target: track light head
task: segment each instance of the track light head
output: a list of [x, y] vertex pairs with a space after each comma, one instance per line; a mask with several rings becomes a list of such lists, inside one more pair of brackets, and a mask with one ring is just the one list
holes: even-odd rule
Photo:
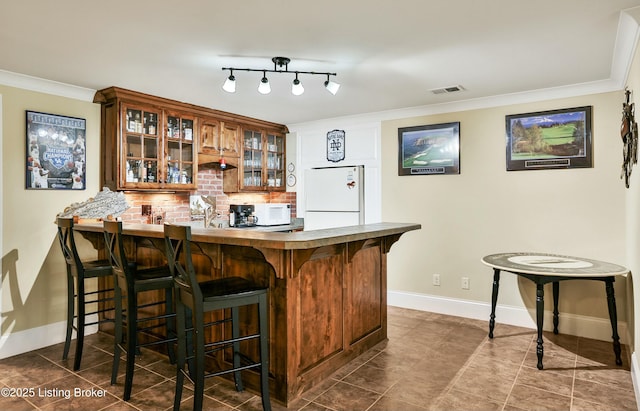
[[324, 83], [325, 88], [332, 94], [335, 95], [338, 91], [340, 87], [340, 84], [335, 82], [331, 81], [329, 75], [327, 75], [327, 79]]
[[271, 92], [271, 88], [268, 80], [266, 77], [266, 72], [264, 72], [260, 83], [258, 87], [258, 91], [262, 94], [268, 94]]
[[223, 90], [230, 93], [234, 93], [236, 90], [236, 86], [235, 75], [234, 77], [233, 72], [232, 70], [230, 76], [226, 79], [224, 84], [223, 86]]
[[296, 73], [296, 78], [293, 80], [291, 92], [296, 96], [300, 95], [304, 93], [304, 88], [298, 78], [298, 73]]

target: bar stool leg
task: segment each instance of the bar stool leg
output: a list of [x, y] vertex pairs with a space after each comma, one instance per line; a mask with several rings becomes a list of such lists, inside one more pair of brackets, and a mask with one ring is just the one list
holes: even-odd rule
[[[185, 329], [183, 332], [185, 336], [186, 361], [190, 378], [195, 381], [196, 368], [195, 359], [194, 334], [192, 310], [188, 307], [183, 305], [185, 325]], [[191, 329], [187, 331], [186, 329]]]
[[67, 307], [67, 322], [65, 342], [62, 360], [67, 360], [72, 336], [75, 307], [75, 284], [69, 268], [67, 266], [67, 288], [68, 292]]
[[176, 383], [173, 411], [179, 411], [184, 383], [185, 372], [186, 352], [185, 317], [185, 307], [179, 303], [176, 306], [176, 319], [177, 347], [176, 362], [177, 366]]
[[121, 349], [120, 346], [123, 342], [122, 327], [123, 329], [123, 318], [121, 302], [122, 297], [120, 289], [117, 286], [114, 291], [115, 295], [115, 312], [114, 353], [114, 357], [112, 367], [111, 385], [115, 385], [116, 383], [121, 353]]
[[76, 277], [77, 288], [77, 298], [78, 310], [76, 327], [77, 337], [75, 354], [73, 370], [75, 371], [79, 370], [82, 356], [85, 328], [85, 317], [86, 313], [84, 280]]
[[[165, 312], [167, 315], [176, 313], [175, 303], [173, 299], [173, 288], [166, 288], [165, 291]], [[175, 320], [172, 318], [167, 318], [167, 323], [166, 327], [167, 333], [167, 337], [177, 337]], [[175, 348], [174, 344], [168, 341], [167, 346], [168, 356], [171, 364], [176, 364]]]
[[195, 346], [195, 366], [196, 370], [194, 382], [194, 410], [202, 410], [203, 403], [204, 381], [204, 347], [205, 343], [203, 321], [203, 310], [195, 308], [192, 312], [194, 328]]
[[[232, 338], [236, 340], [239, 336], [239, 311], [238, 307], [231, 307], [232, 327]], [[233, 368], [239, 368], [241, 363], [240, 348], [240, 343], [237, 341], [233, 343]], [[234, 371], [234, 379], [236, 390], [240, 392], [244, 390], [241, 373], [240, 371]]]
[[263, 410], [266, 411], [271, 411], [269, 387], [269, 358], [268, 343], [269, 339], [268, 320], [267, 295], [264, 294], [259, 297], [259, 302], [258, 306], [259, 312], [260, 342], [260, 379]]
[[127, 328], [126, 347], [126, 367], [124, 391], [123, 397], [125, 401], [129, 400], [131, 395], [134, 372], [136, 350], [137, 346], [136, 342], [137, 336], [136, 330], [137, 318], [137, 293], [131, 296], [127, 295], [127, 323], [126, 330]]

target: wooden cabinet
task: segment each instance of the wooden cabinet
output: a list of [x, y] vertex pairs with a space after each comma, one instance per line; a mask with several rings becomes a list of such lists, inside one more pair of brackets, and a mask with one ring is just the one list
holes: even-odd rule
[[[114, 87], [97, 91], [93, 102], [101, 103], [101, 184], [113, 190], [132, 190], [151, 191], [158, 190], [181, 191], [193, 191], [197, 189], [198, 165], [208, 163], [218, 164], [222, 156], [226, 162], [224, 185], [228, 192], [249, 191], [263, 191], [284, 189], [284, 172], [279, 171], [284, 165], [284, 138], [287, 126]], [[258, 177], [255, 184], [244, 185], [245, 170], [243, 166], [242, 135], [243, 130], [258, 130], [262, 155], [260, 164], [246, 172]]]
[[240, 142], [240, 157], [237, 170], [226, 171], [223, 183], [225, 192], [262, 191], [285, 191], [285, 143], [286, 139], [284, 133], [274, 130], [259, 129], [250, 127], [243, 127], [241, 131], [242, 135]]
[[214, 118], [203, 118], [199, 120], [200, 134], [199, 154], [211, 155], [224, 158], [233, 165], [237, 165], [239, 156], [238, 145], [239, 147], [239, 132], [240, 128], [238, 124], [225, 121], [220, 121]]
[[193, 129], [195, 121], [193, 117], [174, 112], [170, 112], [155, 108], [134, 105], [123, 103], [121, 111], [126, 115], [124, 125], [125, 131], [122, 138], [124, 160], [116, 166], [119, 172], [117, 178], [119, 189], [152, 189], [159, 188], [177, 190], [194, 188], [196, 183], [197, 165], [194, 165], [194, 152]]
[[178, 191], [195, 190], [197, 186], [197, 171], [195, 131], [197, 126], [196, 116], [170, 104], [163, 104], [162, 100], [153, 100], [150, 96], [115, 88], [98, 91], [95, 99], [102, 103], [101, 152], [102, 185], [114, 190], [165, 190]]

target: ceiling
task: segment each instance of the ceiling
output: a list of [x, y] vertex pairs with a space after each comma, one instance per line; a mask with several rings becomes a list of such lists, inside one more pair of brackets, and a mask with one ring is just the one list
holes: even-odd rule
[[[82, 0], [3, 1], [0, 17], [0, 70], [96, 90], [115, 86], [280, 123], [291, 124], [351, 115], [433, 105], [550, 89], [556, 90], [602, 83], [613, 89], [622, 87], [637, 39], [637, 23], [639, 0], [456, 0], [338, 1], [306, 2], [281, 0], [224, 2], [212, 0], [182, 0], [178, 2], [151, 0], [111, 0], [102, 2]], [[300, 74], [306, 92], [300, 96], [291, 95], [292, 74], [268, 74], [273, 91], [267, 95], [258, 94], [257, 85], [263, 73], [235, 72], [237, 91], [231, 95], [220, 88], [228, 74], [221, 67], [274, 69], [273, 56], [290, 57], [289, 71], [336, 72], [341, 88], [334, 97], [322, 87], [326, 77]], [[456, 93], [434, 94], [430, 90], [457, 85], [465, 89]], [[624, 16], [633, 23], [626, 26], [620, 16]]]

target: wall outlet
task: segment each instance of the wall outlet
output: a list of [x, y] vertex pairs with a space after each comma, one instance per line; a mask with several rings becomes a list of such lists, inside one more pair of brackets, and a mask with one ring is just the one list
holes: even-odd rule
[[433, 274], [433, 285], [436, 286], [440, 286], [440, 275], [438, 274]]
[[466, 289], [466, 290], [470, 289], [469, 277], [462, 277], [461, 281], [461, 285], [462, 289]]

